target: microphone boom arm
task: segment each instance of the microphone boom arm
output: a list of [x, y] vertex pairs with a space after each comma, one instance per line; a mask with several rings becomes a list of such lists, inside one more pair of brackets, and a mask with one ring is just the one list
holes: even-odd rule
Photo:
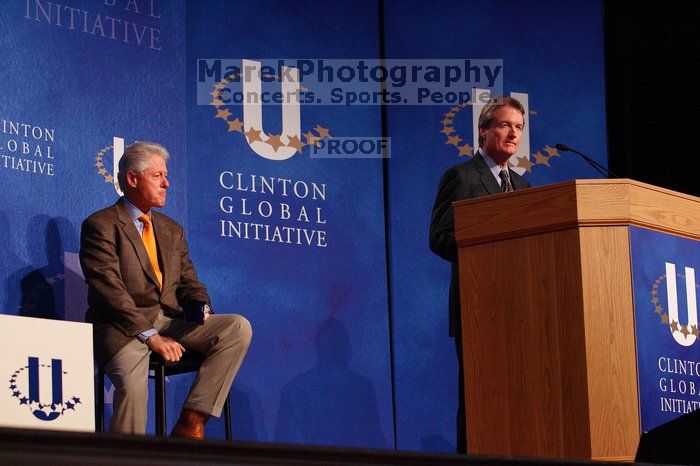
[[594, 160], [590, 158], [584, 154], [578, 151], [563, 144], [556, 144], [555, 148], [560, 151], [570, 151], [578, 155], [591, 165], [593, 168], [604, 176], [608, 178], [614, 177], [619, 178], [621, 177], [607, 168], [601, 165]]

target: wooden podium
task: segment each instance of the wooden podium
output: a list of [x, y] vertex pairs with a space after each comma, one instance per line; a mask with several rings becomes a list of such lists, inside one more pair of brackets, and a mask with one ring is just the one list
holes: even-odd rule
[[603, 460], [633, 460], [640, 437], [640, 422], [629, 235], [631, 225], [700, 240], [700, 199], [631, 180], [616, 180], [578, 180], [454, 203], [456, 240], [458, 245], [464, 357], [468, 450], [470, 454], [551, 457]]

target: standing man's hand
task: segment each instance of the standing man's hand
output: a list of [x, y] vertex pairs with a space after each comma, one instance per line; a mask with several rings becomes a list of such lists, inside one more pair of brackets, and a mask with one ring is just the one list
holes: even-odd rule
[[147, 338], [146, 343], [152, 351], [161, 355], [166, 362], [176, 362], [180, 360], [186, 349], [178, 342], [168, 337], [162, 336], [159, 333]]

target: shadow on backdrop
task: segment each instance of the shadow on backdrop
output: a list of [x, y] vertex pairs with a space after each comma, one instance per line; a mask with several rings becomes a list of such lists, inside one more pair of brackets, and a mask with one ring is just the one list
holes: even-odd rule
[[2, 307], [0, 314], [18, 315], [20, 308], [20, 303], [21, 299], [20, 286], [21, 275], [17, 272], [10, 273], [10, 270], [14, 270], [21, 262], [13, 249], [10, 224], [9, 220], [5, 212], [0, 211], [0, 243], [5, 248], [0, 256], [0, 274], [4, 289], [4, 294]]
[[434, 435], [428, 436], [420, 438], [421, 451], [432, 452], [442, 452], [453, 453], [455, 450], [455, 444], [448, 441], [443, 435], [436, 434]]
[[32, 265], [17, 272], [22, 276], [20, 283], [21, 297], [19, 315], [30, 317], [57, 319], [64, 319], [65, 313], [65, 276], [64, 255], [65, 251], [77, 251], [78, 243], [75, 231], [71, 223], [66, 219], [61, 217], [51, 218], [46, 215], [37, 215], [32, 218], [27, 228], [27, 243]]
[[[258, 441], [266, 437], [257, 432], [255, 423], [255, 419], [263, 419], [262, 404], [260, 397], [252, 388], [234, 381], [230, 394], [230, 400], [232, 420], [232, 435], [234, 439], [248, 441]], [[222, 438], [224, 438], [224, 429], [222, 420], [221, 425]]]
[[275, 442], [365, 447], [372, 448], [387, 448], [388, 444], [381, 431], [380, 422], [375, 391], [370, 380], [360, 374], [349, 369], [352, 351], [350, 338], [346, 327], [338, 320], [331, 318], [323, 322], [318, 330], [315, 342], [317, 362], [313, 368], [295, 377], [283, 387], [274, 438]]

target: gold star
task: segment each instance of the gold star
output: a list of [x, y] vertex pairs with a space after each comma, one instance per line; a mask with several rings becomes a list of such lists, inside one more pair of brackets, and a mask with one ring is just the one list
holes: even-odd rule
[[113, 183], [114, 181], [114, 179], [112, 175], [109, 175], [105, 177], [105, 182], [108, 183]]
[[447, 118], [443, 120], [440, 122], [444, 125], [449, 125], [453, 123], [453, 119], [449, 118]]
[[533, 172], [532, 171], [532, 167], [536, 164], [531, 162], [527, 156], [523, 156], [521, 157], [517, 157], [517, 167], [523, 168], [529, 173]]
[[662, 314], [661, 317], [662, 323], [668, 324], [668, 315], [666, 314]]
[[548, 155], [550, 157], [561, 157], [558, 150], [548, 145], [546, 145], [544, 149], [545, 153], [546, 151]]
[[700, 330], [699, 330], [697, 325], [693, 326], [691, 326], [691, 333], [696, 336], [700, 336]]
[[448, 136], [456, 131], [451, 127], [445, 126], [444, 126], [443, 130], [440, 132]]
[[687, 335], [691, 333], [687, 328], [687, 326], [681, 326], [681, 330], [679, 331], [685, 336], [683, 337], [687, 337]]
[[655, 296], [658, 295], [658, 290], [655, 289], [651, 291], [651, 294]]
[[659, 301], [658, 297], [654, 297], [651, 301], [652, 303], [657, 304], [658, 304]]
[[678, 326], [678, 322], [671, 320], [669, 326], [670, 327], [672, 331], [677, 331], [679, 330]]
[[282, 135], [276, 135], [270, 134], [266, 142], [272, 147], [274, 151], [277, 151], [279, 147], [285, 145], [281, 142], [280, 137]]
[[220, 89], [216, 89], [211, 92], [210, 93], [211, 96], [215, 98], [215, 99], [220, 97]]
[[215, 118], [220, 118], [226, 121], [231, 114], [231, 113], [228, 109], [224, 109], [224, 110], [219, 109], [218, 111], [217, 109], [217, 116], [216, 114]]
[[99, 161], [94, 165], [99, 168], [100, 168], [104, 166], [103, 162]]
[[658, 314], [659, 314], [663, 311], [663, 307], [659, 305], [657, 305], [656, 307], [655, 305], [655, 309], [654, 312]]
[[301, 150], [305, 144], [295, 135], [291, 137], [288, 137], [288, 141], [287, 146], [295, 148], [297, 152], [301, 153]]
[[452, 111], [450, 112], [448, 112], [443, 115], [446, 117], [454, 117], [456, 113]]
[[244, 123], [241, 121], [236, 117], [234, 120], [229, 122], [229, 125], [228, 132], [236, 131], [237, 132], [242, 132], [242, 128]]
[[445, 144], [451, 144], [457, 146], [460, 141], [461, 143], [462, 139], [457, 135], [453, 136], [450, 136]]
[[104, 167], [97, 172], [101, 175], [105, 175], [107, 171]]
[[248, 131], [244, 132], [244, 134], [248, 140], [249, 144], [255, 141], [261, 141], [260, 135], [261, 131], [259, 130], [255, 130], [255, 129], [251, 127]]
[[465, 145], [459, 146], [458, 145], [459, 151], [458, 156], [467, 156], [471, 154], [473, 149], [468, 143], [463, 144]]
[[208, 105], [211, 105], [217, 108], [223, 105], [223, 103], [222, 101], [217, 99], [213, 99], [211, 103]]
[[534, 158], [535, 156], [536, 164], [543, 164], [547, 166], [549, 166], [549, 158], [543, 154], [539, 152], [533, 154]]
[[214, 86], [216, 88], [214, 89], [220, 90], [226, 87], [226, 83], [222, 81]]
[[319, 135], [320, 138], [327, 137], [327, 138], [332, 139], [332, 137], [329, 132], [329, 129], [321, 127], [320, 125], [317, 125], [314, 129]]
[[308, 145], [317, 145], [317, 143], [320, 139], [321, 138], [315, 136], [312, 132], [309, 131], [308, 133], [303, 133], [304, 137], [305, 136], [307, 146]]

